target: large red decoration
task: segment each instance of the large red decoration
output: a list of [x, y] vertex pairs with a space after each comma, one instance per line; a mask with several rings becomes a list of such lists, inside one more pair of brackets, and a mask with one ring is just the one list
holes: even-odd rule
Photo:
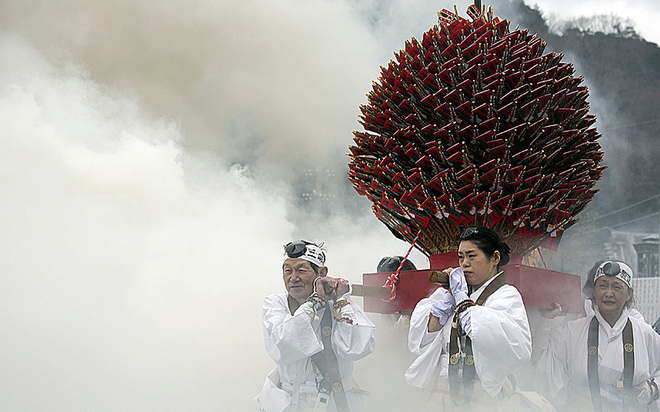
[[357, 192], [371, 200], [374, 214], [398, 237], [411, 243], [419, 235], [414, 246], [428, 256], [455, 251], [459, 234], [466, 226], [485, 225], [497, 231], [511, 247], [514, 254], [523, 255], [541, 245], [557, 245], [562, 232], [576, 222], [576, 215], [585, 208], [596, 192], [593, 188], [604, 168], [594, 116], [589, 114], [588, 91], [570, 63], [562, 62], [562, 53], [544, 53], [546, 44], [541, 38], [522, 29], [509, 30], [509, 22], [470, 5], [467, 19], [446, 10], [439, 13], [439, 23], [424, 34], [421, 41], [412, 37], [381, 72], [367, 96], [369, 102], [361, 106], [360, 122], [365, 131], [354, 131], [354, 146], [350, 146], [349, 178]]

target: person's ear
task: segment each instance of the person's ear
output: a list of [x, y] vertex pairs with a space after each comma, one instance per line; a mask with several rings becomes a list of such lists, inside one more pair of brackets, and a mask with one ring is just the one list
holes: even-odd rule
[[319, 277], [326, 277], [328, 273], [328, 267], [324, 266], [319, 270]]
[[500, 251], [496, 250], [493, 254], [491, 258], [496, 265], [499, 264], [500, 260], [501, 260], [501, 256]]

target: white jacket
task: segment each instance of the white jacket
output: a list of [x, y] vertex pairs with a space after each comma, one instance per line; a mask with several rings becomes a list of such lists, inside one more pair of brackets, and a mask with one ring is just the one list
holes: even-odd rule
[[[517, 289], [510, 285], [503, 285], [485, 300], [484, 305], [468, 308], [471, 312], [471, 329], [470, 333], [477, 376], [484, 390], [492, 396], [497, 396], [502, 388], [506, 378], [530, 360], [532, 348], [531, 335], [526, 312], [521, 296]], [[448, 373], [448, 346], [451, 326], [449, 321], [439, 332], [429, 333], [427, 327], [431, 306], [441, 296], [441, 292], [436, 292], [428, 298], [420, 301], [416, 306], [411, 317], [409, 336], [409, 350], [419, 356], [406, 372], [406, 379], [412, 386], [425, 387], [432, 383], [436, 376], [446, 377]], [[493, 278], [471, 294], [470, 298], [475, 302]]]
[[[552, 330], [548, 344], [537, 365], [536, 380], [537, 390], [550, 399], [555, 399], [562, 389], [570, 390], [591, 400], [587, 370], [588, 330], [592, 318], [596, 316], [599, 321], [599, 346], [598, 350], [599, 362], [598, 370], [602, 397], [604, 402], [621, 403], [622, 399], [618, 396], [615, 388], [617, 381], [622, 380], [623, 368], [622, 332], [629, 318], [633, 328], [634, 356], [634, 373], [632, 385], [637, 386], [644, 384], [647, 379], [654, 378], [660, 382], [660, 336], [647, 324], [636, 316], [633, 310], [625, 308], [613, 328], [606, 322], [597, 309], [593, 315], [568, 322], [558, 328]], [[648, 410], [654, 411], [660, 410], [660, 405], [657, 400]]]
[[[316, 321], [312, 308], [307, 304], [301, 305], [292, 316], [288, 307], [287, 292], [268, 296], [264, 301], [262, 322], [266, 351], [278, 366], [267, 378], [261, 393], [255, 399], [263, 412], [280, 412], [291, 403], [293, 392], [315, 387], [315, 379], [322, 377], [312, 363], [311, 356], [323, 350], [323, 344], [321, 339], [320, 320], [326, 310], [332, 310], [332, 301], [328, 302], [328, 306], [318, 311]], [[338, 366], [345, 392], [349, 391], [356, 385], [352, 379], [353, 362], [373, 352], [375, 344], [373, 335], [375, 327], [359, 306], [352, 302], [341, 309], [341, 316], [351, 318], [354, 323], [332, 321], [331, 343], [337, 358]], [[341, 297], [350, 302], [350, 292]]]

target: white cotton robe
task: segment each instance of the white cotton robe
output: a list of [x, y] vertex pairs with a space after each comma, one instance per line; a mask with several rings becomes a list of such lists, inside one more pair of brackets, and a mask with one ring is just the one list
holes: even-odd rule
[[[487, 298], [483, 305], [471, 307], [471, 328], [467, 335], [471, 338], [475, 364], [476, 374], [484, 390], [492, 396], [498, 396], [507, 377], [530, 360], [532, 348], [530, 330], [526, 312], [520, 294], [516, 288], [510, 285], [504, 285]], [[450, 325], [449, 321], [439, 332], [429, 333], [427, 327], [431, 307], [442, 295], [442, 291], [436, 291], [431, 297], [421, 300], [416, 306], [411, 317], [409, 336], [409, 348], [412, 353], [419, 355], [407, 371], [405, 377], [410, 384], [417, 387], [427, 387], [438, 376], [447, 377], [448, 371]], [[470, 298], [475, 302], [494, 277], [471, 294]]]
[[[622, 333], [629, 317], [633, 328], [634, 356], [634, 373], [632, 386], [644, 385], [646, 380], [653, 378], [660, 381], [660, 336], [647, 324], [639, 319], [631, 309], [626, 309], [612, 328], [597, 310], [593, 315], [569, 322], [552, 331], [547, 347], [541, 356], [537, 365], [536, 382], [537, 390], [549, 399], [556, 399], [562, 389], [572, 392], [568, 395], [569, 401], [575, 395], [591, 400], [587, 369], [589, 324], [595, 315], [599, 321], [599, 342], [598, 349], [599, 365], [598, 369], [602, 398], [604, 402], [613, 402], [618, 404], [622, 402], [615, 389], [617, 381], [622, 380], [623, 372], [623, 340]], [[649, 411], [660, 411], [660, 404], [657, 400], [650, 406]]]
[[[263, 411], [274, 411], [279, 412], [291, 403], [291, 392], [278, 388], [277, 384], [281, 382], [283, 388], [306, 387], [315, 386], [315, 380], [321, 376], [312, 363], [311, 356], [323, 350], [320, 327], [320, 320], [326, 310], [332, 310], [332, 301], [328, 302], [329, 306], [318, 311], [318, 320], [314, 320], [314, 313], [310, 306], [306, 304], [300, 306], [293, 315], [290, 314], [286, 292], [269, 296], [264, 300], [262, 321], [266, 351], [278, 366], [268, 377], [261, 393], [256, 399]], [[356, 386], [352, 378], [353, 362], [362, 358], [373, 352], [375, 344], [373, 335], [375, 327], [359, 306], [351, 302], [349, 292], [342, 297], [352, 303], [341, 308], [341, 316], [351, 318], [354, 323], [332, 321], [332, 331], [331, 340], [333, 349], [337, 357], [339, 371], [345, 391], [349, 391]]]

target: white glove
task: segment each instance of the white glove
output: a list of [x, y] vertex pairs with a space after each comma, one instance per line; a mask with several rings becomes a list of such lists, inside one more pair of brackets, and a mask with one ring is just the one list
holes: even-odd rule
[[430, 311], [432, 315], [438, 318], [440, 324], [442, 325], [446, 324], [448, 320], [451, 316], [453, 312], [455, 307], [455, 303], [454, 298], [450, 292], [443, 288], [444, 293], [440, 300], [434, 303]]
[[449, 279], [450, 288], [454, 298], [456, 304], [459, 304], [463, 301], [468, 299], [468, 288], [462, 268], [459, 267], [454, 269], [450, 272]]

